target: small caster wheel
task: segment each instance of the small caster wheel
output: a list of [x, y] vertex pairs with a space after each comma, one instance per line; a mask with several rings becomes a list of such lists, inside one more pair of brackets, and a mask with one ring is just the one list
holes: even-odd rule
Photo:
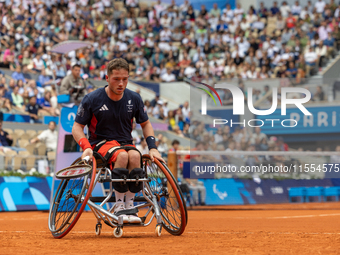
[[96, 226], [95, 231], [96, 229], [96, 235], [98, 235], [98, 237], [101, 233], [102, 225], [101, 223], [97, 223]]
[[116, 238], [120, 238], [123, 234], [123, 229], [121, 228], [116, 227], [113, 232], [113, 233]]
[[157, 225], [155, 229], [155, 233], [159, 238], [161, 235], [161, 228], [162, 230], [161, 225]]

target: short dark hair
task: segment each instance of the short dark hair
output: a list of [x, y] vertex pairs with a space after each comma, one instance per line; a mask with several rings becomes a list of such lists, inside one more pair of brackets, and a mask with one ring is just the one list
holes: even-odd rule
[[180, 143], [176, 138], [174, 141], [173, 139], [172, 146], [173, 146], [177, 144], [178, 146]]
[[72, 70], [73, 69], [76, 67], [80, 67], [78, 68], [82, 67], [78, 64], [76, 64], [72, 66]]
[[116, 58], [112, 60], [111, 60], [108, 65], [107, 68], [107, 73], [108, 75], [111, 74], [112, 70], [118, 70], [123, 69], [129, 72], [130, 72], [129, 65], [127, 61], [125, 59], [121, 58]]

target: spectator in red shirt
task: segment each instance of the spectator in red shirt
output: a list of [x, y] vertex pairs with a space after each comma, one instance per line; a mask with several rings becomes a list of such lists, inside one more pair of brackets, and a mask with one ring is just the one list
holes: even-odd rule
[[180, 61], [178, 65], [182, 68], [182, 67], [185, 68], [189, 66], [191, 62], [191, 61], [188, 57], [184, 56], [183, 60]]
[[293, 16], [291, 12], [289, 12], [289, 14], [286, 20], [286, 22], [287, 28], [291, 29], [295, 27], [296, 23], [296, 20]]

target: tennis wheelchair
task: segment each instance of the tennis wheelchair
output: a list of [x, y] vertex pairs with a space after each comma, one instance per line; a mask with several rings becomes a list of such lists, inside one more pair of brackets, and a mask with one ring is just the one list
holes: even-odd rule
[[[166, 165], [162, 162], [156, 159], [152, 162], [150, 156], [146, 154], [141, 156], [141, 164], [144, 174], [142, 178], [129, 179], [125, 175], [120, 179], [112, 179], [112, 173], [106, 160], [99, 153], [94, 152], [92, 161], [89, 161], [89, 157], [83, 160], [80, 158], [76, 159], [70, 166], [61, 170], [56, 173], [56, 178], [60, 179], [60, 183], [56, 191], [50, 207], [48, 224], [53, 237], [58, 238], [62, 238], [70, 232], [77, 222], [86, 206], [90, 208], [97, 220], [95, 231], [96, 235], [100, 235], [102, 228], [102, 222], [114, 229], [113, 234], [117, 239], [123, 235], [123, 228], [128, 227], [147, 227], [155, 218], [156, 222], [155, 235], [160, 236], [163, 228], [172, 235], [180, 235], [184, 232], [188, 219], [186, 204], [182, 193], [176, 180]], [[129, 223], [124, 223], [122, 215], [117, 216], [113, 213], [115, 202], [113, 182], [128, 183], [134, 182], [137, 184], [141, 182], [143, 189], [135, 195], [133, 212], [138, 212], [141, 222], [137, 224]], [[91, 194], [95, 185], [104, 185], [109, 186], [106, 196], [100, 197], [93, 197]], [[140, 216], [141, 212], [145, 215]], [[145, 209], [139, 212], [142, 208]]]

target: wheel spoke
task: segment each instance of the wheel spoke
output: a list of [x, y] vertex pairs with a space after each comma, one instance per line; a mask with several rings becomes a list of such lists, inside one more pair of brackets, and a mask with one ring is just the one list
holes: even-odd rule
[[[160, 198], [158, 202], [163, 223], [163, 225], [167, 231], [173, 234], [180, 232], [183, 228], [183, 221], [182, 217], [184, 217], [181, 210], [182, 202], [177, 200], [176, 194], [177, 190], [175, 192], [173, 185], [174, 182], [170, 183], [167, 176], [163, 171], [168, 169], [165, 168], [161, 169], [157, 164], [153, 162], [148, 158], [144, 158], [144, 168], [147, 172], [147, 176], [152, 180], [148, 184], [151, 190], [154, 195], [158, 195]], [[168, 173], [168, 176], [172, 177]]]
[[[92, 188], [94, 180], [95, 169], [86, 175], [77, 177], [73, 179], [63, 179], [60, 183], [55, 196], [53, 204], [51, 208], [49, 219], [49, 227], [51, 231], [53, 236], [58, 238], [62, 237], [68, 233], [72, 228], [77, 220], [84, 209], [87, 201], [90, 195], [88, 191], [90, 187]], [[77, 162], [73, 163], [76, 164]]]

